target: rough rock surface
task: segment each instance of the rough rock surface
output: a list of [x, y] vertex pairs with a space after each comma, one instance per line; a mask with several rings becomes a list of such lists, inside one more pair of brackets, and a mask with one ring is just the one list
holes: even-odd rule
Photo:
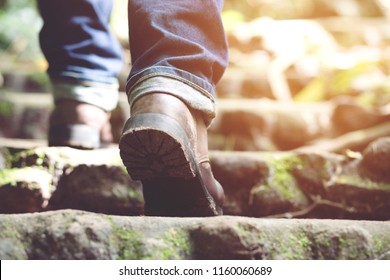
[[386, 182], [390, 182], [389, 161], [390, 163], [390, 138], [382, 138], [372, 144], [364, 150], [363, 155], [363, 159], [361, 163], [361, 172], [374, 180], [380, 180]]
[[[365, 153], [349, 152], [343, 155], [308, 150], [291, 152], [271, 153], [237, 152], [211, 152], [210, 157], [215, 176], [225, 189], [226, 199], [224, 214], [229, 215], [257, 217], [294, 217], [384, 220], [390, 220], [390, 188], [387, 169], [373, 168], [378, 161], [381, 167], [388, 166], [390, 161], [388, 139], [384, 138], [372, 143]], [[92, 151], [82, 151], [69, 148], [45, 147], [30, 149], [3, 147], [5, 169], [0, 171], [0, 212], [5, 213], [14, 213], [43, 211], [69, 208], [116, 215], [139, 215], [143, 213], [142, 183], [130, 179], [121, 163], [117, 147]]]
[[[16, 185], [13, 189], [13, 196], [1, 196], [0, 201], [2, 205], [20, 205], [19, 208], [24, 209], [16, 212], [29, 212], [70, 208], [119, 215], [138, 215], [143, 213], [142, 185], [138, 182], [130, 179], [121, 163], [117, 148], [104, 149], [93, 151], [85, 151], [62, 147], [42, 147], [25, 150], [20, 148], [2, 148], [3, 154], [7, 154], [5, 162], [6, 168], [0, 171], [0, 193], [7, 191], [12, 184]], [[46, 201], [37, 206], [37, 202], [22, 203], [23, 196], [18, 199], [17, 191], [20, 184], [30, 186], [35, 191], [40, 190], [45, 193], [41, 195]], [[9, 213], [13, 210], [3, 210], [4, 206], [0, 210], [4, 213]], [[42, 173], [50, 177], [42, 181]]]
[[62, 210], [52, 212], [29, 214], [0, 215], [0, 259], [7, 259], [390, 259], [390, 223], [374, 221], [317, 220], [298, 220], [264, 219], [226, 216], [211, 218], [176, 218], [111, 216], [71, 210]]
[[43, 169], [32, 167], [26, 167], [26, 168], [6, 170], [6, 172], [0, 171], [0, 213], [20, 213], [41, 211], [47, 204], [48, 199], [51, 195], [51, 181], [52, 177], [50, 173]]

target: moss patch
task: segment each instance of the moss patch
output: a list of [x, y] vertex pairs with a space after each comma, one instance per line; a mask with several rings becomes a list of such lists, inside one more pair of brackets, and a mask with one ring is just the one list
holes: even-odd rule
[[0, 238], [1, 242], [0, 253], [0, 259], [28, 259], [28, 255], [27, 252], [29, 248], [31, 241], [29, 237], [23, 237], [19, 231], [14, 225], [11, 221], [4, 221], [0, 223]]
[[299, 200], [304, 199], [304, 196], [300, 190], [297, 186], [297, 183], [295, 178], [291, 172], [293, 168], [302, 168], [303, 164], [302, 160], [297, 156], [284, 156], [279, 158], [275, 157], [270, 157], [267, 161], [270, 167], [271, 175], [268, 181], [267, 186], [273, 188], [277, 190], [281, 196], [287, 200]]
[[14, 113], [15, 108], [13, 103], [7, 101], [1, 100], [0, 101], [0, 117], [4, 117], [6, 118], [11, 117]]
[[366, 178], [362, 178], [358, 176], [354, 176], [342, 175], [337, 178], [335, 182], [339, 184], [343, 184], [352, 185], [360, 188], [376, 190], [389, 190], [390, 192], [390, 184], [388, 183], [375, 182], [371, 180]]
[[50, 174], [45, 170], [37, 168], [29, 167], [20, 168], [5, 169], [0, 171], [0, 186], [5, 185], [11, 185], [15, 186], [19, 182], [33, 182], [40, 183], [37, 185], [46, 186], [50, 186], [52, 178]]
[[252, 244], [257, 244], [260, 239], [261, 235], [259, 229], [254, 226], [250, 224], [242, 223], [238, 223], [236, 228], [239, 235], [242, 243], [245, 247], [251, 247], [254, 245]]
[[141, 230], [131, 228], [115, 224], [111, 217], [107, 217], [112, 228], [112, 234], [110, 239], [110, 243], [115, 252], [115, 258], [119, 260], [164, 260], [185, 259], [189, 259], [192, 253], [192, 243], [188, 232], [179, 228], [171, 228], [153, 237], [144, 237]]
[[162, 239], [167, 247], [160, 250], [161, 255], [161, 259], [167, 260], [172, 259], [182, 259], [187, 257], [191, 254], [192, 246], [189, 237], [188, 233], [180, 229], [172, 228], [163, 234]]
[[298, 182], [292, 171], [304, 167], [300, 157], [292, 154], [285, 154], [281, 155], [267, 156], [266, 161], [269, 171], [268, 177], [266, 181], [252, 188], [250, 192], [249, 203], [253, 215], [260, 216], [268, 216], [276, 214], [294, 211], [302, 209], [308, 206], [309, 200], [298, 185]]
[[326, 232], [320, 232], [310, 238], [313, 244], [313, 259], [337, 259], [342, 260], [369, 259], [373, 258], [373, 252], [371, 252], [371, 246], [365, 236], [361, 232], [357, 231], [350, 231], [346, 230], [346, 231], [334, 233]]
[[311, 259], [313, 254], [312, 249], [313, 245], [312, 242], [305, 232], [301, 230], [291, 231], [288, 230], [284, 232], [280, 232], [266, 231], [261, 233], [259, 238], [259, 242], [263, 243], [263, 254], [265, 259], [272, 259], [295, 260], [304, 260]]
[[[287, 251], [283, 252], [287, 259], [310, 259], [311, 257], [311, 242], [307, 236], [303, 233], [301, 232], [297, 232], [299, 233], [289, 235], [288, 240], [288, 244], [290, 244], [290, 250], [285, 250]], [[287, 248], [289, 247], [285, 247], [283, 248]]]
[[378, 237], [373, 237], [373, 248], [376, 260], [377, 259], [381, 259], [390, 260], [390, 240], [386, 239], [386, 237], [382, 236], [376, 236]]
[[12, 222], [3, 222], [1, 223], [0, 224], [0, 239], [11, 238], [21, 238], [21, 236], [19, 232], [15, 227]]
[[279, 252], [280, 256], [284, 259], [293, 260], [300, 260], [311, 259], [311, 253], [312, 255], [311, 246], [311, 242], [305, 233], [301, 232], [293, 232], [288, 234], [285, 238], [281, 240]]
[[112, 236], [110, 242], [116, 249], [116, 259], [121, 260], [139, 260], [144, 259], [149, 257], [144, 255], [144, 247], [141, 234], [135, 230], [122, 227], [116, 225], [110, 221], [112, 226], [112, 231], [113, 229]]
[[9, 156], [8, 160], [9, 164], [13, 167], [22, 167], [33, 166], [47, 168], [51, 168], [49, 159], [45, 152], [38, 149], [33, 149], [29, 150], [25, 150], [20, 152]]

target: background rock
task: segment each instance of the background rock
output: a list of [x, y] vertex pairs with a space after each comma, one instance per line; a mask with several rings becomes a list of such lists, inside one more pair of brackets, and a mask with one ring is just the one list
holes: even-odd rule
[[293, 154], [281, 154], [279, 155], [268, 155], [265, 159], [270, 170], [267, 180], [262, 184], [258, 184], [253, 187], [250, 192], [250, 198], [249, 203], [253, 216], [260, 217], [275, 215], [276, 214], [292, 212], [306, 208], [310, 205], [310, 201], [306, 195], [302, 191], [296, 179], [292, 173], [292, 169], [299, 165], [300, 165], [301, 159], [297, 156]]
[[120, 215], [139, 215], [143, 213], [143, 202], [141, 184], [130, 179], [121, 163], [117, 148], [92, 151], [85, 151], [62, 147], [40, 147], [32, 149], [22, 149], [11, 147], [7, 149], [6, 165], [11, 168], [3, 171], [4, 182], [1, 186], [9, 188], [5, 179], [14, 180], [12, 174], [18, 171], [18, 179], [23, 186], [31, 186], [29, 177], [38, 178], [42, 177], [41, 173], [49, 174], [50, 180], [45, 186], [45, 190], [49, 189], [45, 194], [45, 202], [38, 208], [29, 208], [23, 202], [22, 196], [18, 195], [18, 188], [13, 188], [13, 201], [10, 196], [1, 196], [8, 203], [3, 205], [9, 209], [1, 209], [6, 213], [13, 213], [13, 205], [22, 205], [23, 212], [29, 212], [68, 208]]
[[390, 183], [390, 171], [389, 167], [390, 157], [390, 138], [382, 138], [375, 141], [368, 146], [363, 153], [363, 158], [361, 164], [361, 172], [365, 175], [375, 180], [379, 180]]
[[[385, 106], [366, 107], [358, 104], [350, 98], [338, 98], [331, 101], [321, 102], [282, 102], [265, 98], [247, 99], [222, 99], [218, 99], [217, 116], [209, 130], [209, 146], [211, 150], [248, 151], [287, 151], [317, 144], [317, 149], [340, 153], [347, 149], [362, 151], [376, 138], [390, 136], [390, 115]], [[0, 137], [27, 139], [39, 139], [46, 144], [48, 119], [52, 105], [51, 97], [47, 94], [29, 94], [16, 93], [0, 95]], [[111, 124], [115, 142], [119, 141], [123, 126], [129, 115], [129, 110], [126, 98], [122, 92], [117, 108], [112, 113]], [[320, 145], [324, 141], [329, 141], [330, 145]]]
[[253, 156], [252, 157], [242, 153], [236, 153], [232, 152], [228, 153], [216, 152], [211, 154], [211, 160], [213, 172], [218, 181], [222, 184], [226, 194], [224, 209], [225, 214], [230, 215], [241, 215], [245, 212], [249, 216], [251, 212], [249, 202], [251, 189], [258, 184], [263, 184], [267, 179], [269, 175], [269, 170], [265, 161], [259, 157]]
[[52, 177], [50, 173], [42, 169], [34, 167], [27, 167], [29, 168], [17, 169], [6, 169], [0, 170], [0, 213], [15, 213], [38, 212], [43, 210], [47, 205], [49, 197], [50, 199], [52, 188]]
[[124, 169], [120, 167], [103, 165], [95, 166], [80, 165], [73, 168], [67, 168], [64, 172], [59, 181], [56, 189], [49, 202], [48, 209], [64, 209], [68, 208], [84, 210], [101, 213], [107, 213], [119, 215], [142, 215], [144, 202], [142, 192], [142, 184], [136, 181], [132, 181]]

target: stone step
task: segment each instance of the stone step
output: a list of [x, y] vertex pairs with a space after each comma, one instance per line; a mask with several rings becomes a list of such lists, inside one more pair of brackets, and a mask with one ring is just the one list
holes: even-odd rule
[[[380, 137], [390, 136], [390, 107], [386, 106], [379, 108], [366, 108], [354, 103], [354, 101], [344, 99], [338, 102], [304, 103], [283, 102], [261, 98], [262, 99], [219, 99], [217, 103], [217, 116], [209, 130], [209, 146], [213, 150], [266, 151], [291, 150], [307, 146], [314, 146], [319, 149], [334, 152], [341, 152], [347, 149], [362, 151], [372, 141]], [[48, 120], [52, 106], [52, 95], [45, 93], [1, 93], [0, 98], [0, 137], [32, 139], [47, 139]], [[129, 108], [125, 94], [121, 92], [119, 105], [113, 113], [111, 118], [112, 130], [115, 142], [118, 142], [125, 122], [129, 116]], [[355, 131], [358, 135], [349, 135]]]
[[[390, 158], [390, 138], [382, 138], [372, 143], [363, 153], [349, 152], [343, 155], [310, 150], [287, 152], [233, 152], [211, 151], [210, 156], [212, 166], [216, 179], [223, 185], [226, 195], [224, 213], [228, 215], [258, 217], [289, 217], [385, 220], [390, 220], [390, 176], [388, 169]], [[47, 147], [38, 142], [4, 139], [0, 139], [1, 146], [0, 151], [0, 213], [14, 213], [37, 212], [70, 208], [116, 215], [143, 215], [142, 183], [130, 179], [120, 159], [118, 147], [114, 145], [106, 149], [86, 151], [63, 147]]]
[[322, 220], [306, 219], [265, 219], [227, 216], [208, 218], [122, 217], [70, 210], [60, 210], [45, 213], [0, 215], [0, 256], [1, 260], [10, 259], [149, 259], [163, 260], [168, 259], [299, 259], [305, 260], [310, 259], [390, 259], [390, 223], [375, 221]]

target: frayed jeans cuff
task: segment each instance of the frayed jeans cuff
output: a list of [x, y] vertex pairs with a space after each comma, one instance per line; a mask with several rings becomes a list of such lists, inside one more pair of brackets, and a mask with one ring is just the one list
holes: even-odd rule
[[164, 93], [172, 95], [180, 99], [191, 109], [202, 112], [206, 124], [209, 125], [215, 116], [215, 101], [209, 97], [187, 84], [181, 81], [180, 80], [170, 76], [153, 76], [146, 79], [141, 79], [132, 87], [129, 89], [128, 96], [130, 107], [142, 96], [152, 93]]
[[60, 81], [53, 81], [52, 86], [53, 95], [55, 102], [64, 99], [69, 99], [89, 104], [94, 105], [101, 108], [106, 111], [112, 111], [117, 105], [119, 97], [119, 91], [118, 93], [119, 84], [107, 84], [91, 82], [76, 82], [76, 83]]

